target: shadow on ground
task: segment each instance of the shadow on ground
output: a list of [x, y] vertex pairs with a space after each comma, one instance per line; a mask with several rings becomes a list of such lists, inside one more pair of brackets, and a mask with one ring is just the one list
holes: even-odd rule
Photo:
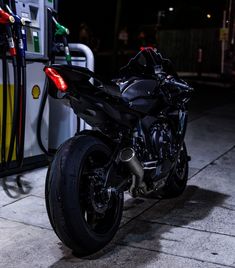
[[[156, 204], [137, 218], [129, 221], [121, 227], [112, 242], [99, 252], [90, 256], [82, 258], [75, 258], [68, 249], [61, 244], [61, 250], [63, 251], [64, 257], [60, 260], [52, 265], [53, 268], [66, 267], [91, 267], [95, 266], [100, 267], [120, 267], [120, 265], [124, 267], [125, 262], [128, 267], [143, 266], [151, 263], [151, 259], [157, 259], [162, 249], [161, 244], [163, 240], [171, 242], [180, 242], [180, 236], [178, 241], [167, 236], [171, 233], [171, 229], [182, 225], [187, 226], [192, 222], [201, 220], [207, 217], [215, 206], [222, 206], [228, 196], [221, 193], [200, 188], [195, 186], [188, 186], [183, 195], [175, 199], [163, 200]], [[132, 201], [131, 204], [131, 209], [135, 209]], [[171, 219], [171, 223], [168, 225], [168, 219]], [[136, 206], [139, 206], [138, 202], [136, 202]], [[175, 221], [171, 218], [171, 214]], [[153, 215], [152, 219], [150, 215]], [[166, 224], [164, 221], [166, 218]], [[140, 257], [140, 252], [142, 253]]]
[[2, 189], [9, 198], [14, 199], [18, 199], [30, 193], [33, 188], [30, 183], [31, 182], [24, 180], [21, 176], [18, 176], [14, 177], [7, 177], [0, 179], [0, 190]]

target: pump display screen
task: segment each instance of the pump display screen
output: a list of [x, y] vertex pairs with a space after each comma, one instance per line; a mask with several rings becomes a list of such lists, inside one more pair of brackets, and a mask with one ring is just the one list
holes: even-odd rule
[[24, 39], [26, 50], [26, 58], [29, 59], [39, 59], [39, 58], [43, 59], [47, 59], [47, 45], [48, 41], [47, 22], [48, 18], [47, 17], [47, 13], [46, 11], [48, 7], [53, 9], [56, 1], [52, 0], [19, 0], [15, 1], [17, 14], [22, 17], [25, 21], [24, 34], [25, 34]]

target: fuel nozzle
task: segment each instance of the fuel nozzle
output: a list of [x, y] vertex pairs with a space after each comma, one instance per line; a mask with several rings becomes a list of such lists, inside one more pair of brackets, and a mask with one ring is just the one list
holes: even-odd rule
[[52, 21], [54, 22], [55, 26], [55, 36], [61, 36], [62, 38], [64, 49], [65, 57], [68, 64], [71, 65], [71, 56], [68, 44], [67, 37], [70, 34], [69, 29], [59, 23], [56, 19], [53, 14], [54, 14], [52, 10], [49, 7], [48, 10], [50, 12]]
[[8, 13], [6, 12], [0, 7], [0, 22], [1, 24], [5, 24], [12, 23], [12, 25], [15, 21], [14, 17]]
[[12, 16], [14, 20], [12, 23], [14, 23], [18, 24], [22, 26], [25, 26], [25, 20], [18, 15], [14, 14], [13, 12], [7, 4], [6, 3], [6, 7], [11, 17]]
[[25, 29], [24, 31], [23, 26], [25, 26], [25, 20], [18, 15], [13, 13], [13, 12], [7, 4], [6, 7], [6, 8], [9, 13], [14, 19], [14, 23], [17, 34], [18, 44], [18, 51], [22, 58], [22, 61], [24, 61], [25, 53], [25, 44], [23, 36], [25, 35]]
[[55, 24], [56, 28], [55, 36], [56, 35], [64, 36], [69, 35], [70, 31], [69, 33], [69, 29], [62, 25], [52, 16], [52, 18]]
[[[6, 25], [6, 31], [8, 43], [9, 48], [9, 52], [12, 57], [14, 57], [16, 56], [16, 52], [15, 43], [13, 37], [12, 30], [9, 24], [14, 24], [15, 22], [15, 21], [14, 17], [10, 14], [6, 12], [0, 7], [0, 23]], [[14, 64], [16, 64], [15, 61]]]
[[52, 19], [55, 24], [56, 30], [55, 35], [64, 36], [69, 35], [70, 31], [69, 33], [69, 29], [59, 23], [56, 19], [53, 14], [55, 14], [55, 12], [50, 8], [48, 8], [49, 13], [50, 11], [51, 17]]
[[68, 43], [66, 36], [69, 35], [69, 29], [59, 23], [58, 22], [54, 17], [55, 16], [52, 16], [52, 20], [54, 21], [56, 29], [55, 36], [62, 36], [64, 48], [65, 57], [68, 64], [70, 65], [71, 63], [71, 56], [69, 48]]

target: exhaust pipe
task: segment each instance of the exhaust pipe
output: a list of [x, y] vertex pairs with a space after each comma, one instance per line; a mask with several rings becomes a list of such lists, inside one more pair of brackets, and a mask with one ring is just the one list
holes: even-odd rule
[[146, 185], [143, 180], [144, 176], [144, 169], [142, 165], [136, 156], [134, 149], [129, 147], [130, 148], [125, 148], [120, 151], [119, 158], [122, 163], [127, 166], [127, 167], [130, 171], [130, 172], [134, 174], [132, 184], [130, 190], [130, 194], [131, 192], [132, 196], [136, 196], [137, 195], [139, 190], [144, 193], [148, 192], [147, 191], [147, 189]]

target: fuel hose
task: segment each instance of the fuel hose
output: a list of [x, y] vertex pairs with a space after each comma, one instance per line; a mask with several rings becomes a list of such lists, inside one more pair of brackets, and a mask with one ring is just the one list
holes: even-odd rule
[[8, 154], [7, 163], [8, 167], [13, 157], [13, 152], [15, 144], [17, 132], [18, 123], [19, 107], [19, 100], [20, 96], [19, 87], [19, 80], [17, 66], [17, 62], [15, 49], [15, 45], [12, 34], [12, 31], [10, 27], [7, 27], [7, 32], [10, 54], [12, 58], [13, 69], [14, 77], [14, 104], [13, 108], [12, 125], [11, 133], [10, 138], [9, 150]]
[[2, 9], [3, 1], [1, 1], [0, 14], [0, 23], [5, 25], [5, 32], [8, 45], [9, 53], [12, 59], [14, 82], [14, 104], [12, 121], [12, 125], [7, 161], [6, 160], [6, 127], [7, 105], [7, 94], [8, 86], [7, 88], [8, 83], [7, 78], [7, 62], [6, 55], [6, 51], [4, 51], [3, 59], [3, 68], [4, 90], [5, 92], [3, 98], [6, 102], [3, 110], [4, 115], [3, 118], [4, 122], [3, 123], [3, 132], [2, 136], [3, 140], [3, 146], [1, 154], [3, 157], [4, 165], [6, 161], [6, 167], [8, 167], [12, 159], [17, 129], [18, 105], [19, 92], [18, 91], [19, 86], [18, 85], [18, 73], [17, 68], [16, 49], [11, 26], [15, 21], [13, 17]]
[[7, 126], [6, 128], [7, 122], [7, 109], [8, 111], [7, 102], [8, 98], [7, 96], [8, 86], [7, 88], [8, 83], [7, 76], [7, 56], [6, 58], [7, 49], [6, 45], [4, 41], [4, 36], [2, 36], [3, 41], [2, 46], [2, 74], [3, 90], [2, 97], [3, 95], [2, 104], [2, 127], [1, 146], [1, 164], [3, 168], [5, 168], [6, 162], [6, 136]]
[[5, 169], [6, 161], [6, 145], [7, 117], [7, 94], [8, 88], [7, 61], [7, 55], [6, 57], [7, 51], [6, 37], [5, 28], [2, 26], [9, 22], [9, 18], [6, 15], [2, 8], [3, 6], [3, 1], [1, 0], [0, 3], [0, 17], [1, 37], [1, 42], [2, 52], [1, 50], [2, 56], [2, 77], [3, 89], [2, 87], [3, 92], [2, 97], [3, 95], [2, 104], [2, 123], [1, 150], [1, 167]]
[[[23, 34], [21, 33], [25, 30], [23, 28], [25, 24], [25, 21], [19, 16], [14, 13], [8, 5], [6, 5], [6, 7], [10, 14], [14, 17], [15, 21], [14, 26], [15, 33], [17, 45], [16, 50], [17, 48], [17, 61], [18, 83], [19, 89], [20, 94], [18, 102], [19, 108], [19, 113], [17, 133], [16, 137], [17, 137], [16, 148], [18, 159], [17, 164], [20, 168], [23, 164], [24, 155], [25, 135], [25, 128], [26, 106], [26, 85], [27, 87], [26, 81], [27, 83], [26, 71], [25, 50], [23, 38]], [[13, 4], [12, 8], [15, 9], [15, 7]]]

